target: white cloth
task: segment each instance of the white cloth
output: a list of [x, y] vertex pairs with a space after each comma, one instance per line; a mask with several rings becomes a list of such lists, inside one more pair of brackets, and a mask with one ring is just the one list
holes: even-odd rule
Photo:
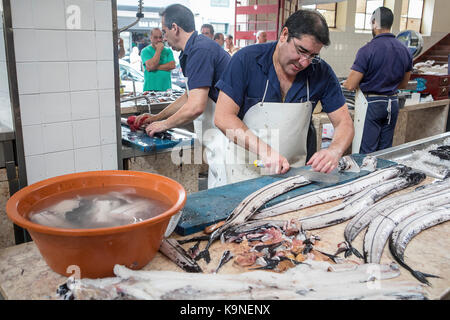
[[132, 51], [130, 55], [130, 66], [134, 69], [138, 71], [142, 71], [142, 62], [141, 58], [139, 54], [139, 50], [137, 47], [133, 47]]
[[[264, 102], [265, 94], [262, 101], [250, 108], [244, 116], [243, 121], [252, 132], [262, 140], [276, 150], [287, 159], [291, 167], [299, 167], [305, 165], [307, 153], [307, 137], [312, 111], [312, 105], [309, 99], [309, 84], [307, 81], [307, 101], [302, 103], [272, 103]], [[225, 153], [226, 159], [226, 179], [227, 183], [233, 183], [259, 177], [264, 173], [264, 169], [255, 167], [253, 163], [257, 159], [257, 155], [237, 145], [232, 141], [228, 140], [227, 149]], [[265, 88], [267, 92], [268, 81]]]

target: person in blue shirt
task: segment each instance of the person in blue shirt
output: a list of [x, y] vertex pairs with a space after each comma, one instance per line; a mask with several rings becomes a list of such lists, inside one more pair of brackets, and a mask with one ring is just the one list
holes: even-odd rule
[[[308, 149], [307, 143], [312, 111], [319, 101], [335, 129], [334, 137], [329, 148], [316, 151], [307, 162], [316, 171], [328, 173], [337, 167], [340, 158], [350, 145], [353, 138], [353, 124], [338, 79], [329, 65], [318, 56], [322, 48], [330, 44], [328, 26], [323, 16], [315, 10], [298, 10], [289, 17], [282, 29], [278, 41], [247, 46], [235, 54], [216, 86], [220, 91], [215, 114], [215, 124], [228, 138], [226, 166], [227, 170], [227, 184], [256, 177], [262, 174], [277, 173], [286, 173], [290, 167], [304, 166]], [[255, 168], [253, 160], [258, 160], [257, 164], [264, 168]]]
[[399, 110], [397, 94], [398, 90], [407, 86], [412, 69], [412, 57], [406, 46], [396, 39], [394, 35], [390, 32], [394, 17], [392, 11], [385, 7], [379, 7], [374, 11], [371, 19], [373, 39], [364, 46], [359, 49], [347, 80], [343, 84], [346, 89], [351, 90], [360, 89], [366, 98], [368, 104], [360, 149], [360, 153], [365, 154], [384, 149], [392, 146], [393, 136]]
[[223, 166], [217, 169], [211, 158], [211, 154], [219, 154], [222, 150], [219, 141], [225, 136], [214, 126], [213, 119], [215, 107], [219, 92], [215, 85], [228, 64], [230, 57], [215, 41], [195, 31], [195, 25], [194, 16], [191, 10], [180, 4], [169, 5], [161, 14], [162, 20], [162, 29], [164, 37], [173, 50], [181, 51], [179, 58], [182, 71], [187, 81], [187, 92], [162, 111], [156, 115], [144, 114], [136, 118], [135, 125], [139, 126], [146, 125], [146, 132], [150, 137], [156, 133], [165, 131], [193, 121], [196, 134], [205, 148], [206, 157], [209, 165], [208, 186], [213, 187], [224, 184], [214, 178], [218, 176], [217, 170], [223, 170]]

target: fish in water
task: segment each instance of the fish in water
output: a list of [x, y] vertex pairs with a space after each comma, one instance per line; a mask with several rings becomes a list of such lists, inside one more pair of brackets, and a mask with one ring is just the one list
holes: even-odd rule
[[161, 201], [154, 199], [145, 198], [134, 194], [121, 194], [117, 192], [109, 192], [111, 193], [85, 196], [77, 196], [72, 199], [64, 199], [38, 212], [32, 212], [28, 218], [33, 222], [55, 228], [86, 229], [112, 227], [137, 223], [153, 217], [167, 210], [169, 206]]
[[394, 229], [390, 237], [389, 244], [390, 251], [398, 263], [409, 271], [416, 278], [421, 282], [430, 285], [426, 277], [439, 277], [437, 276], [414, 270], [405, 263], [404, 258], [404, 253], [409, 242], [419, 233], [436, 225], [450, 220], [450, 205], [445, 205], [445, 206], [433, 208], [424, 212], [419, 212], [407, 218], [398, 224]]
[[[425, 300], [427, 296], [422, 285], [410, 282], [389, 280], [387, 283], [382, 280], [398, 277], [400, 273], [397, 264], [384, 265], [368, 264], [359, 265], [349, 264], [334, 265], [321, 261], [306, 260], [283, 273], [275, 273], [263, 271], [251, 271], [239, 274], [209, 274], [163, 271], [134, 271], [120, 265], [116, 265], [113, 270], [116, 277], [97, 279], [80, 279], [70, 278], [60, 286], [59, 294], [60, 298], [81, 300], [85, 299], [96, 300], [104, 299], [111, 300], [119, 299], [160, 300], [177, 300], [181, 299], [202, 300], [253, 300], [282, 299], [286, 300], [359, 299], [410, 299]], [[369, 285], [374, 281], [380, 281], [381, 285]]]

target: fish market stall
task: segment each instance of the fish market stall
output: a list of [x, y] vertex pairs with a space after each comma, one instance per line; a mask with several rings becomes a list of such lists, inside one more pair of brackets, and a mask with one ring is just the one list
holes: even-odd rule
[[[240, 284], [252, 283], [251, 274], [269, 285], [270, 281], [287, 284], [285, 290], [280, 289], [278, 297], [301, 299], [327, 298], [340, 299], [360, 298], [391, 299], [397, 297], [439, 299], [447, 297], [450, 286], [450, 250], [450, 223], [441, 223], [419, 233], [409, 244], [405, 252], [405, 262], [416, 270], [439, 276], [441, 278], [427, 278], [431, 286], [421, 284], [407, 269], [391, 263], [395, 261], [388, 244], [381, 252], [379, 264], [366, 264], [354, 254], [337, 254], [345, 240], [344, 233], [351, 219], [337, 224], [317, 229], [307, 229], [304, 234], [293, 221], [282, 228], [285, 232], [280, 234], [275, 227], [263, 235], [250, 235], [233, 242], [212, 241], [209, 248], [209, 263], [204, 258], [196, 259], [191, 257], [199, 257], [201, 252], [205, 252], [206, 241], [194, 241], [183, 243], [182, 240], [205, 235], [204, 230], [184, 235], [173, 232], [150, 263], [142, 269], [151, 273], [135, 273], [147, 279], [154, 277], [154, 272], [161, 271], [170, 273], [157, 273], [161, 276], [180, 277], [179, 282], [187, 281], [194, 285], [200, 285], [201, 280], [215, 282], [216, 275], [233, 291], [232, 280], [243, 282]], [[67, 283], [68, 279], [54, 272], [46, 265], [34, 243], [32, 242], [0, 250], [0, 292], [7, 299], [55, 299], [62, 297], [55, 292], [63, 284]], [[289, 240], [290, 234], [303, 235], [300, 253], [291, 257], [287, 256], [272, 269], [270, 263], [260, 263], [261, 259], [248, 264], [246, 260], [252, 253], [251, 236], [271, 239], [272, 243], [258, 253], [262, 259], [263, 252], [274, 250], [275, 238], [281, 237], [284, 247]], [[339, 173], [339, 185], [326, 185], [321, 182], [309, 182], [293, 176], [293, 184], [307, 183], [301, 187], [314, 186], [304, 197], [317, 191], [322, 194], [330, 188], [341, 187], [361, 181], [368, 181], [369, 177], [404, 169], [387, 160], [379, 160], [378, 170], [372, 173], [368, 171], [357, 174], [350, 172]], [[291, 221], [301, 218], [300, 222], [307, 226], [307, 218], [326, 210], [330, 212], [343, 203], [342, 198], [325, 203], [321, 203], [272, 217], [251, 221], [260, 221], [264, 224], [275, 219], [274, 226], [280, 221]], [[176, 248], [177, 242], [191, 258], [185, 258], [197, 271], [201, 269], [202, 273], [188, 273], [167, 256], [171, 245]], [[424, 176], [405, 188], [391, 188], [391, 193], [386, 196], [386, 200], [394, 200], [402, 195], [407, 195], [419, 186], [430, 184], [436, 179]], [[289, 285], [283, 274], [289, 276], [296, 273], [305, 284], [306, 291], [296, 290], [296, 295], [292, 296], [288, 294]], [[350, 242], [352, 247], [362, 252], [365, 234], [361, 232]], [[228, 201], [226, 196], [234, 194], [230, 191], [240, 187], [244, 182], [238, 184], [220, 187], [223, 194], [222, 202]], [[221, 207], [220, 200], [202, 199], [210, 202], [209, 207], [213, 211]], [[118, 267], [117, 274], [125, 279], [130, 270]], [[241, 193], [237, 202], [253, 195], [254, 190], [249, 189], [245, 194]], [[273, 184], [266, 185], [266, 193], [258, 192], [266, 197], [272, 193]], [[301, 274], [297, 274], [295, 270], [301, 270], [312, 277], [303, 279]], [[253, 297], [268, 297], [263, 292], [255, 292]], [[202, 191], [189, 197], [200, 201], [198, 194], [208, 194]], [[210, 233], [206, 239], [210, 239], [223, 225]], [[183, 299], [172, 292], [167, 298]], [[355, 284], [351, 282], [363, 275], [363, 280]], [[325, 266], [325, 270], [310, 270], [318, 266]], [[412, 285], [406, 289], [400, 282]], [[321, 281], [325, 276], [327, 280], [326, 285]], [[102, 292], [108, 296], [114, 292]], [[350, 198], [346, 198], [346, 203], [351, 203]], [[343, 279], [341, 283], [334, 275]], [[381, 281], [371, 281], [382, 277]], [[244, 300], [252, 297], [242, 296]], [[279, 292], [275, 288], [270, 292]], [[228, 296], [233, 300], [237, 296]], [[271, 206], [260, 211], [267, 211]], [[83, 297], [75, 295], [75, 299]], [[347, 291], [342, 288], [352, 288]], [[328, 290], [322, 291], [325, 286]]]
[[421, 139], [372, 153], [372, 155], [376, 157], [401, 163], [422, 171], [429, 176], [439, 179], [442, 179], [450, 175], [450, 157], [445, 157], [445, 153], [443, 153], [445, 158], [433, 155], [438, 148], [446, 145], [450, 145], [450, 132], [446, 132], [444, 133]]
[[127, 170], [142, 171], [156, 173], [169, 177], [181, 183], [189, 193], [195, 192], [199, 190], [198, 183], [200, 173], [207, 172], [207, 164], [191, 162], [181, 166], [178, 160], [183, 157], [193, 159], [197, 154], [202, 152], [201, 146], [198, 147], [200, 151], [195, 152], [194, 147], [195, 136], [192, 122], [176, 129], [170, 130], [171, 137], [165, 139], [151, 138], [147, 136], [142, 131], [138, 134], [130, 132], [127, 122], [127, 117], [144, 113], [157, 114], [182, 95], [184, 91], [171, 90], [166, 92], [146, 92], [138, 96], [125, 96], [121, 97], [122, 132], [122, 145], [121, 156], [123, 163], [123, 168]]
[[[398, 146], [403, 144], [446, 132], [446, 127], [449, 110], [449, 99], [406, 105], [400, 109], [393, 138], [393, 146]], [[322, 142], [323, 125], [330, 122], [326, 113], [321, 112], [312, 115], [312, 121], [316, 130], [317, 144], [319, 150]], [[354, 116], [354, 110], [349, 110], [352, 120]]]

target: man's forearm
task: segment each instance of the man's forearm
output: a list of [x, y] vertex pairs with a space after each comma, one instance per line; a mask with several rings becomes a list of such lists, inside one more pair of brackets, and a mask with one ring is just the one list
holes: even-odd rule
[[165, 108], [155, 116], [155, 120], [158, 121], [164, 120], [170, 117], [178, 111], [187, 101], [187, 94], [185, 93], [180, 97], [172, 103]]
[[347, 122], [340, 124], [334, 128], [334, 135], [331, 143], [328, 149], [333, 150], [338, 153], [341, 158], [344, 153], [350, 146], [352, 142], [354, 135], [354, 128], [352, 122], [348, 123]]
[[153, 71], [158, 69], [161, 53], [161, 51], [157, 50], [156, 49], [154, 56], [146, 61], [145, 64], [147, 71]]
[[175, 63], [176, 62], [172, 61], [164, 64], [158, 65], [157, 70], [166, 71], [170, 71], [174, 69], [175, 69]]

